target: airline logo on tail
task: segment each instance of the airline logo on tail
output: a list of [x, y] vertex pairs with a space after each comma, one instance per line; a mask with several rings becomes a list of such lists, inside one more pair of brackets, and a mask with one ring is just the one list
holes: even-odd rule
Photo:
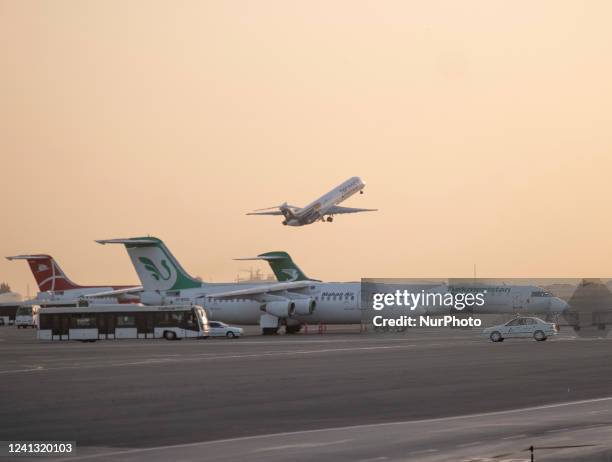
[[281, 272], [285, 274], [289, 277], [284, 281], [291, 282], [295, 281], [297, 280], [299, 276], [299, 272], [295, 269], [291, 268], [292, 269], [282, 269]]
[[169, 290], [173, 289], [177, 280], [177, 272], [175, 267], [170, 263], [168, 258], [160, 247], [155, 246], [139, 247], [132, 247], [128, 248], [128, 253], [142, 283], [143, 287], [148, 290]]
[[167, 281], [172, 274], [172, 270], [168, 266], [167, 261], [164, 259], [161, 260], [161, 264], [164, 268], [167, 273], [167, 276], [162, 275], [160, 271], [157, 267], [153, 261], [146, 257], [138, 257], [138, 259], [144, 266], [144, 268], [150, 272], [152, 277], [158, 281], [162, 280]]

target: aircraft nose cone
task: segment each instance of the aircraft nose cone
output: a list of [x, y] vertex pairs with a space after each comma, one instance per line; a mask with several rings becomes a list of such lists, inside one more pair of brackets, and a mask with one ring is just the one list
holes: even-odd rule
[[551, 312], [560, 313], [564, 311], [569, 308], [569, 304], [565, 301], [557, 297], [554, 297], [551, 301], [550, 308]]

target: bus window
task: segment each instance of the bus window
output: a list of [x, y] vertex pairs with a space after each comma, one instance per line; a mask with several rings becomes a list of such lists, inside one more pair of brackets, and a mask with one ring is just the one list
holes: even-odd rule
[[134, 315], [118, 315], [116, 319], [116, 326], [119, 327], [134, 327], [136, 324]]
[[171, 312], [170, 315], [170, 322], [174, 325], [182, 325], [183, 323], [183, 312]]
[[197, 323], [195, 312], [186, 312], [184, 318], [185, 322], [184, 324], [185, 328], [192, 329], [193, 329], [197, 328], [198, 324]]
[[96, 328], [96, 319], [94, 315], [87, 314], [77, 314], [71, 317], [70, 321], [70, 328]]

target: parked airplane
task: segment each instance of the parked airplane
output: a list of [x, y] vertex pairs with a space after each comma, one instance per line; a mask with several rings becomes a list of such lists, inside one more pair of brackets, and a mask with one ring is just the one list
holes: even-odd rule
[[[52, 256], [44, 254], [34, 254], [32, 255], [19, 255], [6, 257], [9, 261], [18, 260], [26, 260], [38, 285], [40, 291], [35, 298], [25, 303], [32, 303], [58, 301], [74, 301], [84, 297], [96, 297], [102, 299], [106, 298], [109, 303], [126, 302], [136, 302], [140, 299], [136, 293], [140, 290], [139, 286], [110, 285], [106, 286], [94, 285], [78, 285], [69, 279]], [[109, 295], [105, 295], [108, 291], [112, 291]], [[99, 303], [104, 301], [98, 299]]]
[[[524, 313], [537, 314], [544, 314], [550, 317], [556, 316], [568, 309], [568, 304], [564, 301], [539, 287], [532, 285], [503, 285], [480, 282], [476, 283], [472, 282], [468, 284], [451, 280], [440, 284], [419, 285], [427, 290], [446, 292], [455, 292], [472, 293], [481, 292], [486, 293], [486, 302], [484, 306], [478, 308], [476, 312], [482, 314]], [[295, 263], [287, 252], [281, 251], [274, 251], [261, 254], [255, 257], [245, 258], [239, 258], [235, 260], [262, 260], [268, 262], [278, 281], [291, 281], [312, 280]], [[378, 284], [369, 283], [368, 288], [388, 292], [409, 287], [414, 287], [418, 285], [410, 283], [396, 284], [386, 282]], [[432, 306], [429, 314], [433, 314], [440, 309]]]
[[358, 192], [362, 195], [365, 184], [359, 177], [352, 177], [305, 207], [301, 208], [296, 206], [288, 205], [286, 202], [279, 206], [271, 207], [263, 209], [259, 209], [253, 212], [247, 213], [247, 215], [284, 215], [283, 225], [296, 226], [300, 226], [307, 225], [319, 220], [323, 221], [332, 222], [334, 215], [338, 214], [353, 213], [371, 211], [375, 211], [378, 209], [353, 208], [337, 206], [351, 196]]
[[324, 283], [312, 280], [289, 281], [270, 284], [207, 283], [195, 279], [186, 272], [161, 240], [153, 237], [99, 240], [99, 244], [124, 244], [142, 284], [143, 291], [140, 295], [142, 303], [154, 305], [195, 303], [206, 307], [210, 319], [231, 323], [247, 325], [260, 325], [263, 334], [275, 334], [283, 324], [287, 333], [298, 333], [303, 323], [350, 324], [360, 324], [360, 283]]
[[[193, 278], [186, 272], [161, 240], [153, 237], [134, 238], [99, 240], [100, 244], [121, 244], [125, 246], [142, 284], [141, 302], [156, 305], [193, 303], [201, 305], [207, 309], [210, 319], [245, 325], [260, 325], [263, 334], [275, 334], [283, 324], [287, 333], [298, 333], [303, 323], [358, 324], [365, 320], [361, 305], [361, 282], [327, 283], [307, 278], [284, 251], [262, 254], [277, 275], [298, 274], [295, 279], [269, 284], [206, 283]], [[494, 313], [505, 312], [511, 313], [520, 308], [532, 313], [548, 313], [552, 310], [563, 310], [567, 307], [564, 302], [534, 286], [492, 287], [494, 295], [490, 308]], [[412, 290], [425, 290], [446, 291], [455, 289], [443, 285], [430, 283], [411, 286]], [[517, 305], [522, 300], [526, 306]], [[537, 298], [533, 292], [540, 292]], [[385, 291], [392, 286], [387, 285]]]

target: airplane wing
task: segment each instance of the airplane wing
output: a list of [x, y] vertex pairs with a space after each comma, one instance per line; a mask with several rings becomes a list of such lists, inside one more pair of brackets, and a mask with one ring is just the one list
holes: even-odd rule
[[276, 211], [258, 212], [250, 212], [246, 214], [248, 215], [282, 215], [282, 212], [279, 210], [274, 210]]
[[345, 207], [339, 206], [333, 206], [325, 211], [326, 216], [327, 215], [332, 214], [338, 214], [355, 213], [360, 212], [377, 211], [378, 209], [356, 208]]
[[297, 281], [293, 282], [288, 282], [272, 284], [264, 284], [254, 287], [224, 292], [210, 293], [206, 295], [213, 298], [230, 298], [247, 296], [271, 294], [284, 291], [305, 288], [312, 284], [312, 281]]
[[101, 292], [84, 294], [83, 297], [86, 298], [91, 298], [110, 297], [128, 294], [135, 294], [139, 293], [143, 291], [143, 286], [135, 286], [127, 288]]

